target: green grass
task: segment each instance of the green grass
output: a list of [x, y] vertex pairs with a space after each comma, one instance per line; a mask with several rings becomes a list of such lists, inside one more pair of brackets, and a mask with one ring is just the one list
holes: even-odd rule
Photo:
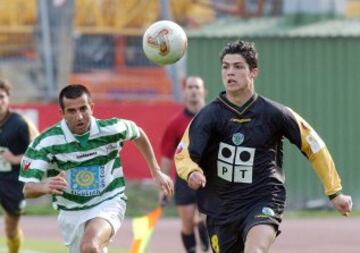
[[[22, 247], [22, 251], [20, 252], [27, 253], [50, 253], [48, 252], [55, 253], [68, 253], [68, 251], [64, 245], [63, 243], [57, 241], [45, 240], [29, 240], [25, 238], [24, 243]], [[7, 252], [5, 246], [5, 239], [1, 237], [0, 238], [0, 253], [4, 253]], [[124, 251], [111, 249], [110, 248], [109, 253], [124, 253], [128, 251]]]

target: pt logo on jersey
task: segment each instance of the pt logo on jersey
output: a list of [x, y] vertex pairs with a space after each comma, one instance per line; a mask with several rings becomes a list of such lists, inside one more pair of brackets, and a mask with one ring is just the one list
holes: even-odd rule
[[252, 183], [253, 179], [253, 166], [255, 153], [255, 149], [246, 147], [230, 145], [226, 143], [220, 142], [218, 155], [217, 168], [217, 175], [221, 178], [227, 181], [237, 183]]
[[239, 146], [238, 145], [242, 144], [244, 140], [244, 136], [243, 134], [239, 132], [240, 133], [235, 133], [232, 137], [232, 141], [235, 145]]

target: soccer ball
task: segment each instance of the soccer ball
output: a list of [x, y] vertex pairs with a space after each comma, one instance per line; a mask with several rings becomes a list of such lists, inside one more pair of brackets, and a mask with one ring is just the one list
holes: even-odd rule
[[172, 64], [176, 62], [183, 57], [186, 51], [187, 47], [187, 37], [183, 29], [177, 24], [171, 21], [166, 20], [162, 20], [154, 23], [147, 28], [143, 36], [143, 50], [148, 59], [153, 62], [160, 65], [165, 65]]

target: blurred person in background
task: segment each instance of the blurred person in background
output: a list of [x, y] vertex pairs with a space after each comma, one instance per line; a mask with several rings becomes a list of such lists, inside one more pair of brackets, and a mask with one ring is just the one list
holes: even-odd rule
[[18, 113], [10, 110], [10, 98], [11, 84], [6, 80], [0, 78], [0, 203], [5, 212], [5, 229], [8, 251], [10, 253], [19, 253], [22, 241], [22, 232], [20, 226], [20, 217], [25, 205], [24, 197], [22, 191], [23, 187], [23, 183], [18, 180], [21, 160], [24, 153], [31, 141], [37, 134], [37, 130], [33, 124], [27, 119]]
[[[194, 116], [205, 104], [206, 91], [204, 82], [199, 76], [190, 76], [185, 79], [183, 86], [183, 94], [184, 106], [183, 110], [174, 116], [170, 121], [161, 140], [161, 157], [160, 164], [161, 168], [165, 173], [169, 174], [174, 165], [173, 159], [176, 148], [182, 137], [187, 126]], [[195, 191], [188, 187], [187, 182], [176, 175], [175, 186], [175, 202], [177, 211], [181, 221], [181, 238], [187, 253], [192, 253], [196, 252], [196, 240], [195, 233], [197, 228], [199, 235], [201, 249], [205, 252], [209, 249], [209, 242], [205, 222], [205, 216], [200, 214], [197, 210], [196, 199], [196, 195]], [[163, 200], [163, 195], [160, 193], [160, 201]]]
[[285, 178], [283, 168], [283, 138], [285, 137], [299, 149], [307, 158], [320, 178], [326, 195], [334, 207], [341, 215], [348, 216], [352, 209], [352, 197], [342, 193], [341, 181], [332, 158], [325, 144], [313, 128], [298, 114], [288, 107], [255, 93], [254, 83], [259, 73], [257, 51], [253, 42], [238, 41], [226, 44], [220, 55], [222, 80], [226, 91], [221, 92], [218, 98], [207, 105], [195, 116], [180, 142], [175, 158], [177, 173], [185, 180], [192, 189], [197, 190], [197, 198], [199, 210], [207, 215], [207, 226], [213, 252], [231, 253], [250, 252], [267, 253], [279, 232], [279, 228], [286, 202]]
[[166, 174], [162, 173], [156, 159], [150, 142], [145, 132], [132, 121], [116, 118], [101, 120], [92, 116], [94, 105], [89, 91], [85, 86], [78, 84], [64, 86], [59, 95], [60, 112], [64, 116], [61, 121], [41, 133], [30, 145], [23, 157], [20, 178], [25, 183], [23, 191], [26, 198], [33, 198], [48, 194], [53, 196], [54, 204], [59, 211], [58, 224], [66, 245], [71, 253], [94, 253], [107, 252], [107, 246], [123, 222], [126, 206], [125, 184], [122, 165], [119, 155], [123, 142], [131, 140], [143, 156], [149, 167], [153, 178], [167, 196], [173, 194], [173, 182]]

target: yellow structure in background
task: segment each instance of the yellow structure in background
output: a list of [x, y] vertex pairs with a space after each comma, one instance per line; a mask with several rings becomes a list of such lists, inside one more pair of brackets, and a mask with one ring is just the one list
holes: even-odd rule
[[20, 51], [25, 51], [31, 47], [32, 38], [32, 34], [36, 20], [37, 13], [36, 0], [0, 0], [0, 56], [8, 56], [16, 54]]
[[[123, 35], [136, 33], [139, 34], [149, 25], [160, 18], [160, 0], [103, 0], [99, 1], [95, 0], [75, 0], [75, 17], [74, 21], [76, 30], [86, 33], [104, 33], [113, 34], [118, 33]], [[0, 33], [32, 33], [37, 20], [37, 0], [0, 0]], [[170, 4], [171, 14], [175, 22], [179, 22], [182, 26], [193, 26], [200, 25], [214, 21], [214, 13], [210, 8], [203, 5], [199, 5], [191, 0], [170, 0]]]
[[360, 17], [360, 0], [348, 0], [347, 3], [346, 7], [346, 11], [345, 12], [347, 17], [352, 17], [350, 18], [358, 17], [356, 18]]

